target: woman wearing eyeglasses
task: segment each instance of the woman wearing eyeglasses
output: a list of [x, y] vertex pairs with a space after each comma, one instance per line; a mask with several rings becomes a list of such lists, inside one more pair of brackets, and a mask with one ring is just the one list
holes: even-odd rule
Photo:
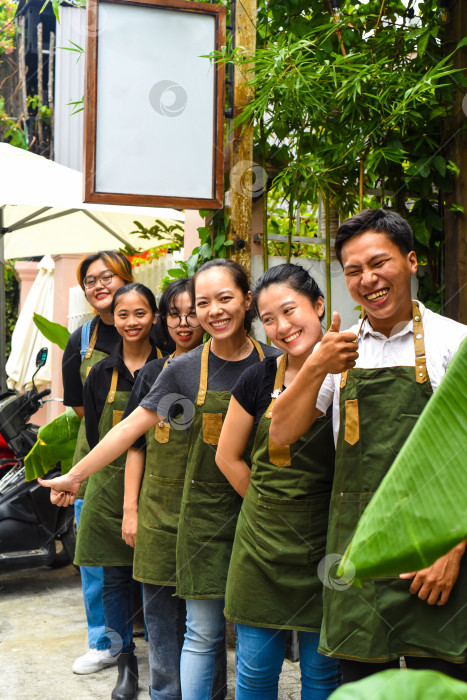
[[[109, 355], [118, 343], [120, 337], [115, 327], [111, 307], [115, 291], [133, 280], [130, 261], [121, 253], [112, 251], [101, 251], [84, 258], [77, 267], [77, 279], [88, 301], [96, 313], [95, 317], [72, 333], [65, 349], [62, 362], [62, 372], [64, 391], [64, 404], [71, 407], [80, 418], [84, 418], [83, 397], [83, 386], [87, 376], [94, 365]], [[88, 625], [88, 637], [89, 649], [86, 653], [75, 660], [71, 670], [78, 674], [89, 674], [116, 663], [116, 658], [109, 653], [109, 640], [104, 636], [105, 628], [104, 615], [102, 603], [102, 567], [80, 567], [84, 601]], [[79, 432], [73, 463], [75, 464], [86, 455], [89, 449], [86, 439], [84, 419]], [[78, 525], [83, 503], [85, 483], [75, 502], [75, 516]], [[160, 345], [156, 335], [156, 345]]]

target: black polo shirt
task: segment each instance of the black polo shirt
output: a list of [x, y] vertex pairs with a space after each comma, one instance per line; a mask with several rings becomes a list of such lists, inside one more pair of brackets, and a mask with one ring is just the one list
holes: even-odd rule
[[[87, 440], [91, 449], [99, 443], [99, 423], [110, 389], [113, 369], [117, 367], [118, 377], [116, 390], [132, 392], [139, 371], [133, 376], [124, 363], [122, 354], [123, 342], [121, 338], [117, 333], [119, 340], [117, 347], [115, 345], [111, 354], [96, 364], [91, 370], [84, 385], [83, 392], [85, 423]], [[154, 344], [146, 362], [149, 362], [157, 358], [157, 349]]]
[[[83, 388], [80, 376], [81, 356], [81, 340], [82, 326], [71, 333], [64, 352], [62, 362], [62, 375], [64, 391], [64, 406], [84, 406], [83, 393]], [[109, 325], [100, 320], [96, 340], [95, 349], [108, 355], [112, 353], [121, 338], [113, 325]], [[158, 323], [151, 330], [150, 339], [159, 347], [163, 354], [169, 354], [176, 348], [172, 340], [168, 344], [163, 340]], [[100, 316], [96, 316], [91, 323], [90, 340]]]

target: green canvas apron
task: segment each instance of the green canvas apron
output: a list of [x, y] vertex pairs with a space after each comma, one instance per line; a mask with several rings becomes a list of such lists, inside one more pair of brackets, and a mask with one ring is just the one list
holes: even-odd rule
[[[216, 465], [215, 456], [223, 421], [227, 411], [231, 396], [231, 391], [212, 391], [207, 389], [208, 377], [208, 362], [211, 339], [204, 345], [201, 362], [200, 383], [189, 437], [187, 469], [183, 492], [177, 543], [177, 595], [185, 599], [224, 598], [227, 574], [238, 514], [243, 500], [232, 487]], [[264, 354], [259, 344], [251, 338], [261, 360], [265, 359]], [[246, 452], [249, 458], [250, 444]]]
[[[114, 461], [89, 477], [78, 530], [75, 557], [75, 564], [82, 566], [131, 566], [133, 562], [133, 548], [126, 544], [122, 538], [122, 526], [126, 451]], [[99, 435], [101, 439], [120, 421], [129, 398], [129, 391], [117, 391], [118, 371], [114, 367], [109, 394], [99, 422]]]
[[168, 422], [161, 422], [146, 432], [146, 453], [145, 468], [138, 505], [138, 521], [134, 557], [133, 577], [137, 580], [156, 585], [165, 585], [176, 586], [176, 545], [178, 525], [188, 453], [188, 437], [185, 429], [176, 429]]
[[[101, 321], [98, 320], [94, 330], [88, 347], [80, 366], [80, 376], [83, 386], [89, 373], [93, 366], [106, 357], [107, 353], [95, 349], [95, 345], [97, 338], [99, 323]], [[89, 453], [89, 446], [86, 437], [85, 422], [83, 417], [80, 424], [75, 450], [73, 458], [72, 467], [76, 464]], [[84, 498], [84, 494], [86, 489], [87, 479], [81, 485], [77, 498]]]
[[251, 480], [239, 515], [227, 580], [225, 614], [227, 618], [240, 623], [259, 627], [278, 628], [319, 632], [322, 615], [322, 585], [317, 573], [317, 566], [325, 554], [327, 522], [334, 467], [334, 444], [331, 416], [318, 419], [304, 436], [290, 446], [276, 446], [270, 438], [269, 432], [274, 402], [282, 389], [287, 362], [287, 354], [283, 354], [277, 371], [272, 402], [259, 422], [252, 454], [252, 467]]
[[[433, 391], [427, 373], [422, 320], [417, 306], [413, 304], [413, 325], [415, 352], [415, 367], [400, 366], [371, 369], [354, 368], [342, 375], [340, 387], [340, 427], [337, 444], [335, 475], [331, 503], [327, 548], [328, 556], [343, 555], [351, 539], [359, 519], [415, 424]], [[459, 577], [445, 606], [430, 606], [409, 591], [412, 580], [402, 580], [397, 577], [365, 580], [362, 588], [348, 587], [331, 573], [323, 589], [323, 622], [319, 650], [328, 655], [365, 662], [384, 662], [403, 655], [423, 657], [436, 656], [455, 661], [465, 658], [467, 642], [467, 557], [464, 557]]]

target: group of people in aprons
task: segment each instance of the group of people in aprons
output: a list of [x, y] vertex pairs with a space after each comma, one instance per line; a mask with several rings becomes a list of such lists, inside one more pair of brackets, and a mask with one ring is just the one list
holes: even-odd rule
[[[467, 333], [467, 327], [439, 315], [411, 299], [411, 277], [417, 268], [411, 229], [403, 218], [388, 210], [365, 210], [342, 224], [336, 236], [336, 250], [351, 297], [363, 310], [361, 322], [342, 333], [338, 313], [323, 337], [324, 296], [313, 278], [299, 265], [283, 264], [266, 271], [251, 291], [245, 270], [232, 260], [212, 260], [191, 278], [174, 281], [162, 295], [158, 317], [149, 290], [119, 274], [109, 253], [99, 253], [78, 276], [89, 300], [100, 315], [79, 368], [84, 382], [84, 432], [79, 440], [80, 458], [66, 476], [49, 481], [52, 502], [65, 506], [75, 501], [88, 477], [78, 532], [76, 562], [86, 569], [103, 566], [104, 623], [108, 639], [114, 632], [121, 643], [102, 650], [103, 665], [118, 662], [119, 674], [112, 700], [133, 700], [137, 693], [137, 666], [131, 634], [132, 578], [141, 582], [148, 641], [152, 700], [209, 700], [226, 696], [225, 618], [235, 621], [236, 639], [236, 700], [273, 700], [277, 695], [288, 630], [299, 630], [302, 700], [325, 700], [338, 685], [405, 662], [408, 667], [436, 669], [467, 681], [467, 564], [462, 543], [426, 570], [402, 574], [399, 578], [364, 581], [362, 589], [342, 584], [326, 565], [343, 555], [359, 519]], [[98, 344], [100, 322], [111, 326], [110, 313], [119, 339], [107, 353]], [[258, 343], [249, 333], [256, 314], [273, 346]], [[157, 359], [158, 348], [151, 335], [156, 318], [163, 352], [172, 340], [172, 355]]]

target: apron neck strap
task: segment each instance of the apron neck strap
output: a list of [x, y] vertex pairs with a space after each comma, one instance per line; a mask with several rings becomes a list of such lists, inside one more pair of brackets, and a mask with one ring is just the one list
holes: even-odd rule
[[[424, 332], [421, 313], [418, 307], [414, 301], [412, 301], [413, 334], [414, 336], [415, 362], [415, 368], [416, 382], [421, 384], [426, 382], [428, 377], [427, 373], [425, 349]], [[348, 370], [341, 374], [340, 388], [344, 388], [346, 386]], [[365, 317], [360, 325], [357, 337], [359, 336]]]
[[156, 349], [157, 359], [162, 359], [163, 356], [161, 351], [157, 346]]
[[[210, 347], [211, 349], [212, 337], [204, 344], [201, 361], [200, 383], [197, 398], [197, 405], [200, 406], [204, 405], [207, 390], [208, 374], [208, 362]], [[263, 361], [265, 356], [260, 344], [255, 339], [248, 335], [247, 337], [250, 339], [259, 356], [260, 361]]]
[[112, 373], [112, 377], [111, 381], [110, 390], [107, 399], [107, 403], [112, 404], [114, 401], [117, 387], [118, 377], [118, 371], [116, 367], [114, 367]]
[[254, 347], [258, 353], [260, 362], [261, 361], [263, 361], [265, 357], [264, 352], [261, 346], [256, 339], [249, 335], [246, 336], [252, 341]]
[[202, 353], [201, 362], [200, 382], [198, 394], [197, 399], [197, 405], [200, 406], [204, 405], [206, 394], [207, 389], [208, 373], [208, 365], [209, 353], [212, 341], [211, 337], [204, 345]]
[[168, 356], [163, 366], [163, 369], [165, 369], [169, 360], [174, 358], [175, 354], [175, 350], [171, 355]]
[[287, 363], [288, 357], [287, 353], [284, 353], [281, 358], [277, 370], [275, 378], [274, 386], [274, 390], [271, 395], [272, 399], [270, 403], [266, 412], [266, 416], [271, 419], [272, 415], [272, 411], [275, 401], [278, 397], [282, 391]]
[[94, 347], [96, 343], [99, 324], [100, 323], [100, 319], [98, 319], [94, 330], [88, 347], [86, 352], [84, 356], [84, 359], [90, 359], [92, 355]]
[[421, 384], [427, 382], [427, 372], [425, 348], [423, 323], [420, 310], [414, 301], [412, 301], [413, 328], [415, 355], [415, 365], [416, 381]]

